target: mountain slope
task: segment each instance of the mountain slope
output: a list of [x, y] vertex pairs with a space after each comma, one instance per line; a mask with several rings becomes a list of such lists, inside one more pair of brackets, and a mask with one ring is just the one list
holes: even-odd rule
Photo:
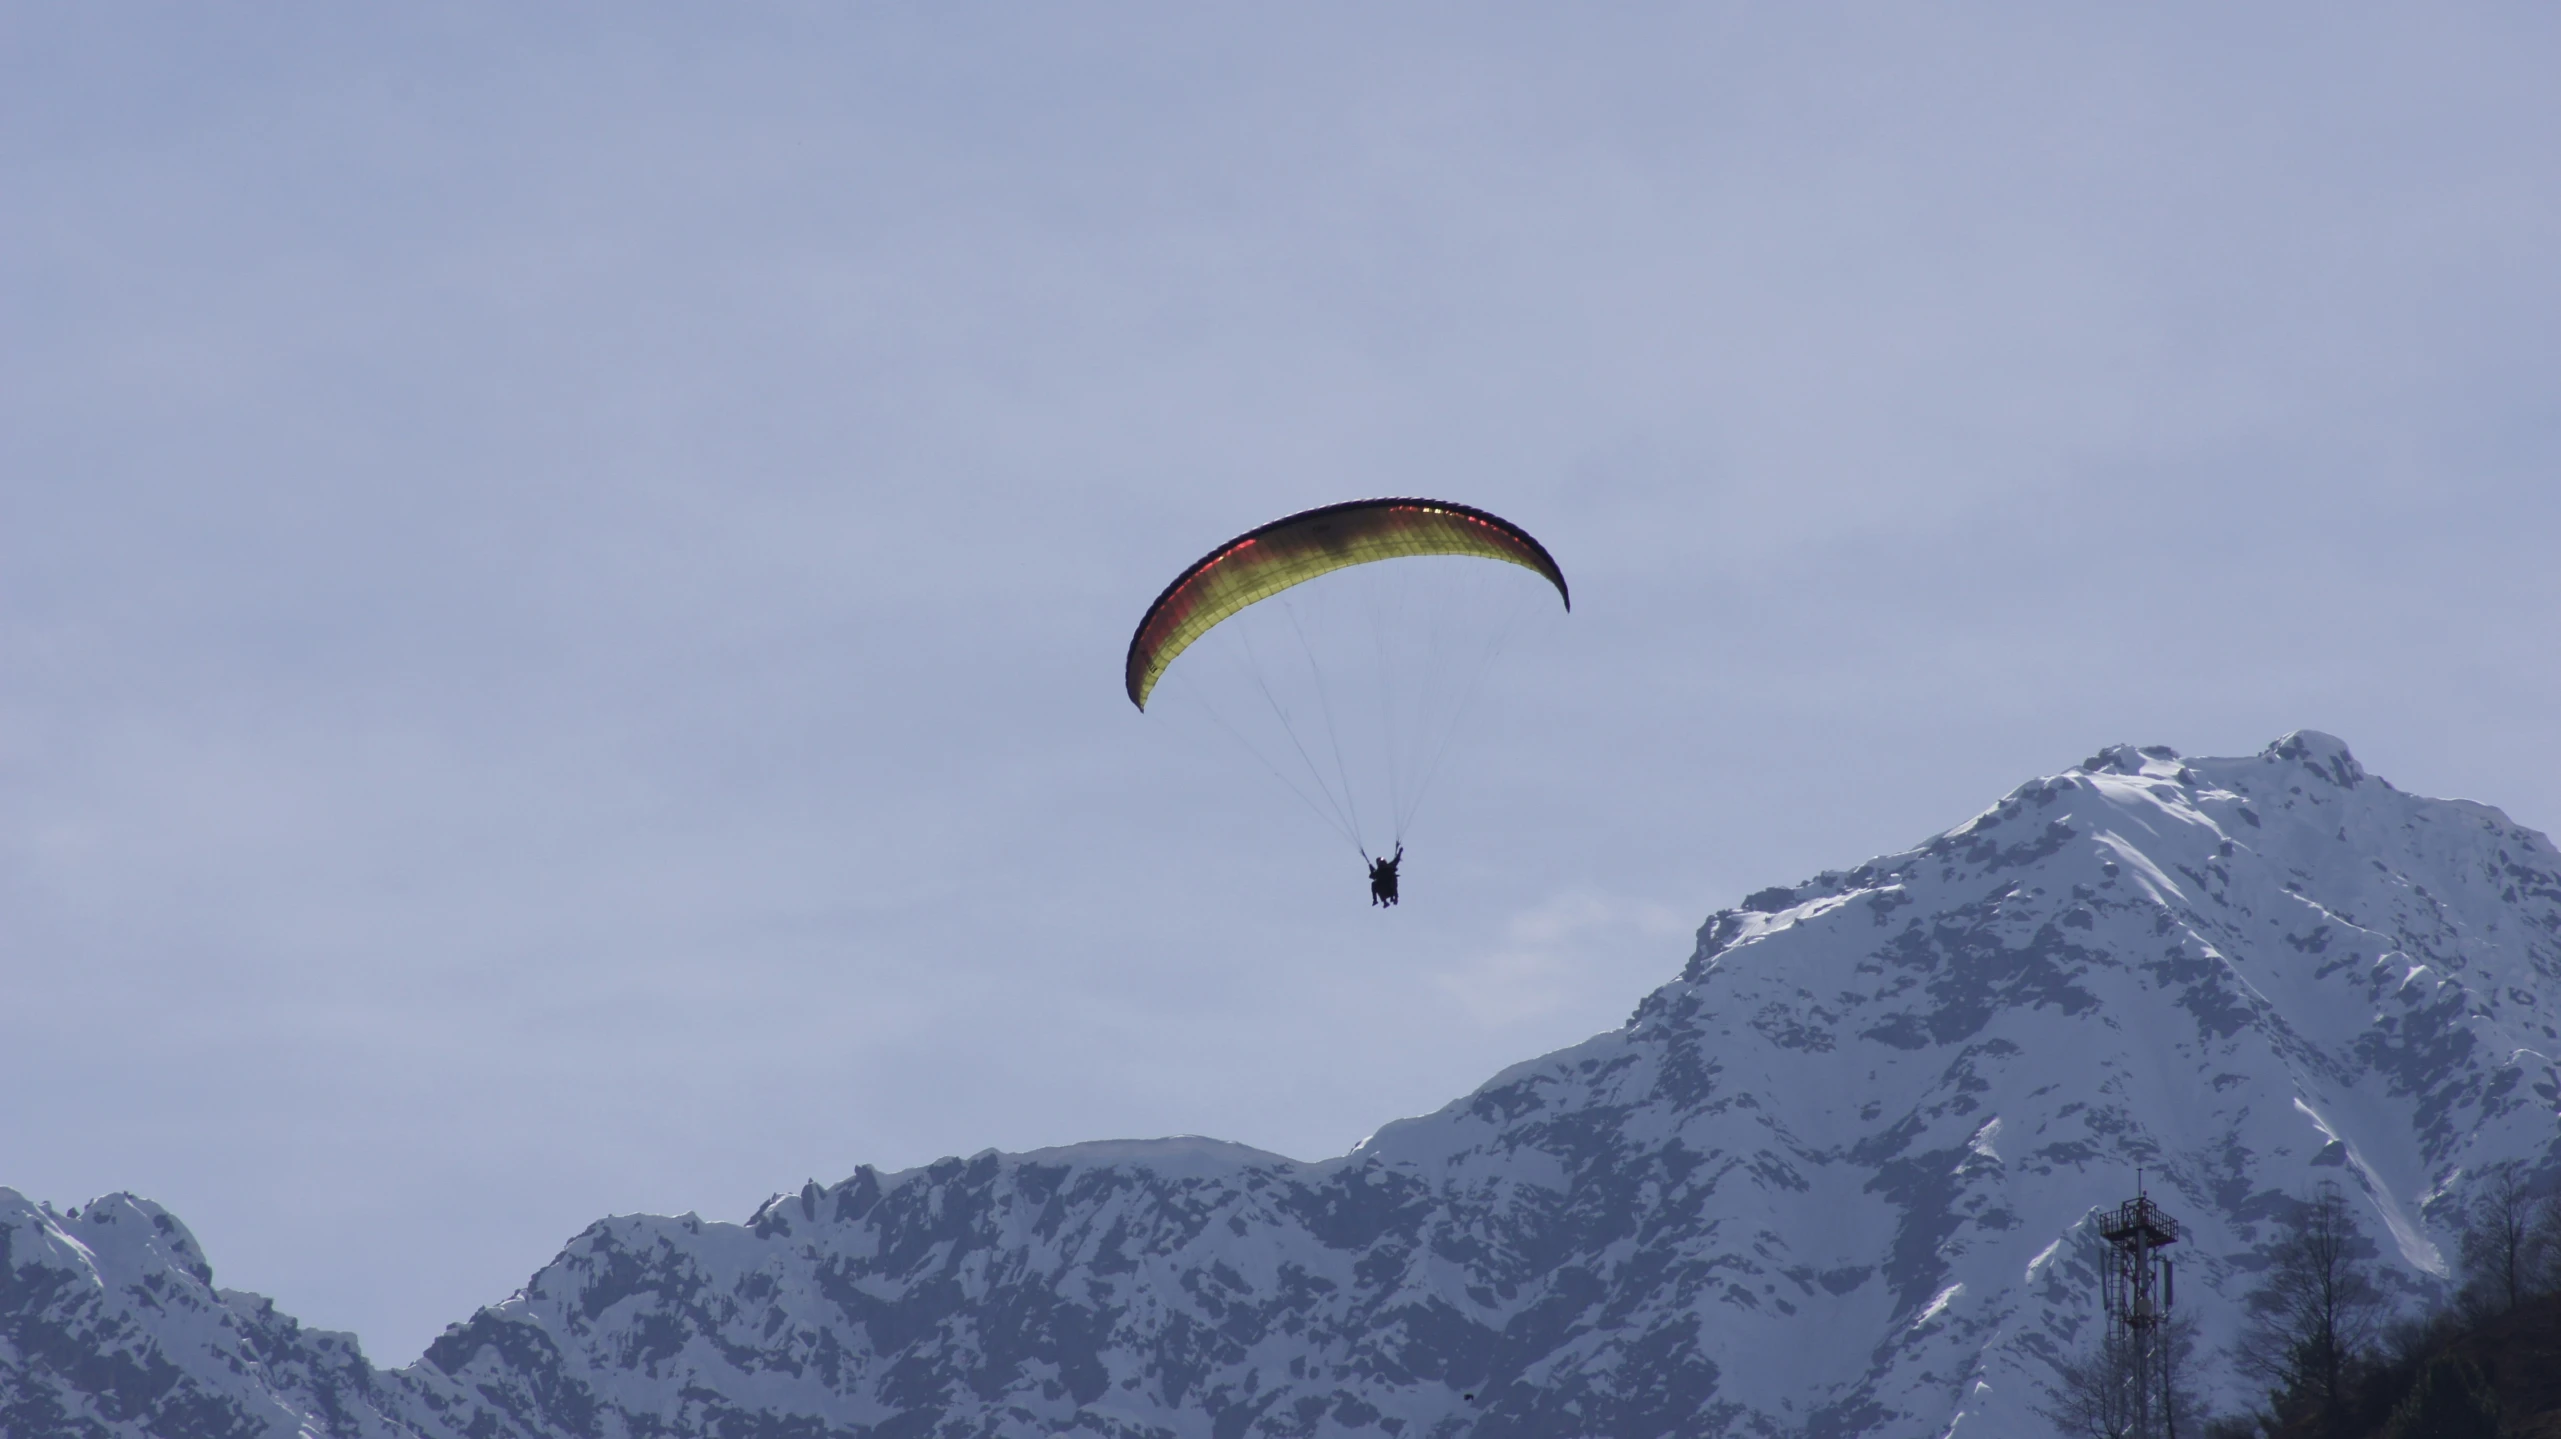
[[[1755, 896], [1709, 920], [1689, 965], [1616, 1031], [1511, 1070], [1437, 1114], [1390, 1125], [1345, 1158], [1309, 1165], [1205, 1140], [1106, 1143], [855, 1176], [769, 1203], [744, 1226], [635, 1216], [595, 1224], [516, 1295], [448, 1331], [416, 1366], [385, 1375], [328, 1366], [311, 1346], [232, 1375], [329, 1434], [598, 1435], [1550, 1436], [2032, 1434], [2052, 1358], [2091, 1332], [2096, 1290], [2088, 1212], [2129, 1194], [2135, 1171], [2185, 1225], [2179, 1293], [2218, 1353], [2277, 1216], [2323, 1177], [2347, 1186], [2397, 1283], [2423, 1289], [2445, 1271], [2446, 1223], [2468, 1172], [2509, 1156], [2554, 1168], [2561, 1084], [2561, 854], [2486, 806], [2409, 796], [2364, 773], [2338, 740], [2304, 731], [2251, 758], [2183, 761], [2165, 748], [2107, 750], [1908, 852]], [[22, 1336], [55, 1332], [13, 1319], [0, 1364], [13, 1389], [108, 1403]], [[15, 1256], [0, 1313], [20, 1315], [31, 1271]], [[190, 1373], [230, 1352], [207, 1340], [170, 1360]], [[99, 1433], [181, 1433], [110, 1415]], [[52, 1233], [21, 1202], [9, 1233]]]
[[157, 1205], [120, 1194], [62, 1216], [0, 1188], [0, 1434], [13, 1439], [93, 1439], [144, 1434], [189, 1439], [229, 1439], [295, 1435], [307, 1424], [344, 1439], [382, 1439], [415, 1431], [380, 1410], [386, 1389], [348, 1335], [305, 1330], [258, 1296], [212, 1288], [212, 1272], [187, 1229]]

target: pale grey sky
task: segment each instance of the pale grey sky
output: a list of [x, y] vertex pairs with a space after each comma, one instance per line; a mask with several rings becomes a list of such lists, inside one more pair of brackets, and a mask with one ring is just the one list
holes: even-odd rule
[[[2243, 752], [2301, 725], [2333, 730], [2394, 783], [2561, 824], [2554, 741], [2561, 346], [2561, 18], [2546, 7], [1328, 7], [18, 6], [0, 12], [0, 1125], [0, 1182], [61, 1203], [128, 1188], [173, 1206], [205, 1239], [220, 1276], [399, 1363], [608, 1211], [744, 1213], [773, 1189], [957, 1153], [1190, 1130], [1313, 1158], [1619, 1018], [1687, 955], [1689, 927], [1748, 891], [1900, 847], [2113, 740]], [[1406, 906], [1373, 913], [1347, 854], [1261, 775], [1132, 713], [1119, 687], [1128, 628], [1171, 573], [1226, 535], [1298, 507], [1379, 492], [1474, 502], [1536, 530], [1573, 578], [1577, 608], [1505, 657], [1494, 707], [1418, 831]]]

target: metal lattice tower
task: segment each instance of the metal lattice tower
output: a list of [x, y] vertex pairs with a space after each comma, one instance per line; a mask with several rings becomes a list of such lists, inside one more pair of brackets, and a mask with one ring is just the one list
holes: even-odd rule
[[2103, 1302], [2107, 1318], [2111, 1376], [2119, 1387], [2122, 1423], [2117, 1431], [2131, 1439], [2176, 1439], [2170, 1394], [2171, 1374], [2167, 1324], [2175, 1275], [2161, 1251], [2179, 1241], [2180, 1226], [2141, 1192], [2138, 1179], [2138, 1196], [2099, 1216], [2099, 1232], [2112, 1248], [2112, 1261], [2103, 1275]]

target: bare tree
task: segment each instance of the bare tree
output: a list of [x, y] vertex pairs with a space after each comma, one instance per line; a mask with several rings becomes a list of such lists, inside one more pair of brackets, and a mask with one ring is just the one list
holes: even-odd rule
[[2440, 1356], [2424, 1368], [2410, 1391], [2389, 1417], [2381, 1432], [2381, 1439], [2498, 1439], [2501, 1429], [2499, 1399], [2475, 1364], [2453, 1356]]
[[2493, 1164], [2482, 1172], [2477, 1192], [2467, 1210], [2459, 1248], [2463, 1277], [2462, 1300], [2475, 1313], [2494, 1314], [2510, 1312], [2537, 1290], [2538, 1210], [2543, 1207], [2529, 1190], [2522, 1164], [2512, 1159]]
[[2194, 1313], [2167, 1316], [2163, 1322], [2159, 1363], [2160, 1402], [2156, 1411], [2166, 1439], [2195, 1438], [2205, 1432], [2213, 1417], [2202, 1394], [2194, 1387], [2192, 1375], [2198, 1323]]
[[2547, 1193], [2536, 1202], [2529, 1230], [2526, 1263], [2528, 1293], [2538, 1296], [2561, 1291], [2561, 1193]]
[[2119, 1325], [2103, 1322], [2094, 1343], [2057, 1363], [2057, 1381], [2048, 1388], [2049, 1402], [2038, 1411], [2062, 1432], [2077, 1439], [2131, 1439], [2135, 1406], [2130, 1391], [2133, 1375], [2129, 1338]]
[[2386, 1313], [2387, 1300], [2367, 1271], [2374, 1247], [2359, 1234], [2350, 1206], [2337, 1183], [2325, 1181], [2290, 1219], [2260, 1283], [2247, 1298], [2249, 1316], [2234, 1356], [2241, 1371], [2270, 1385], [2280, 1417], [2313, 1416], [2317, 1433], [2336, 1434], [2346, 1419], [2356, 1375], [2366, 1361]]
[[2137, 1416], [2148, 1408], [2156, 1424], [2168, 1435], [2200, 1435], [2206, 1423], [2203, 1402], [2186, 1377], [2196, 1340], [2194, 1318], [2183, 1315], [2170, 1317], [2162, 1326], [2158, 1382], [2163, 1390], [2150, 1406], [2139, 1406], [2132, 1391], [2140, 1370], [2134, 1356], [2135, 1335], [2119, 1324], [2105, 1323], [2089, 1346], [2057, 1363], [2057, 1381], [2048, 1387], [2049, 1402], [2038, 1411], [2060, 1430], [2079, 1439], [2146, 1439], [2136, 1433]]

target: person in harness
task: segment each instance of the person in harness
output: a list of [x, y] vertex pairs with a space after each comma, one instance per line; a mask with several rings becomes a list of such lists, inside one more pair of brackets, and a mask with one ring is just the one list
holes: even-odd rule
[[1369, 873], [1373, 906], [1394, 906], [1398, 904], [1398, 870], [1403, 855], [1400, 841], [1392, 857], [1373, 859], [1370, 864]]

